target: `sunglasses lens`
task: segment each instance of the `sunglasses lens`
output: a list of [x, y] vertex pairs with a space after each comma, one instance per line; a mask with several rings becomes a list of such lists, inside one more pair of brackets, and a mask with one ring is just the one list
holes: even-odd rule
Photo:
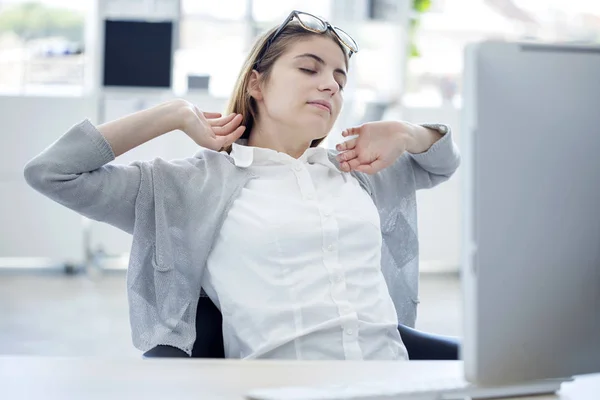
[[298, 18], [301, 24], [305, 26], [305, 28], [318, 32], [324, 32], [328, 27], [319, 19], [309, 14], [302, 13], [298, 13]]
[[358, 46], [354, 40], [353, 41], [352, 37], [342, 30], [336, 27], [335, 26], [335, 31], [343, 42], [347, 46], [354, 52], [358, 52]]

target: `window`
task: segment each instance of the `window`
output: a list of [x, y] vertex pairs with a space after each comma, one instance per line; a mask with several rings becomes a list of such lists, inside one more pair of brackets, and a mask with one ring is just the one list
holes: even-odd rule
[[184, 93], [195, 88], [192, 82], [201, 82], [196, 88], [209, 91], [215, 97], [228, 97], [232, 91], [244, 61], [256, 37], [272, 27], [282, 22], [293, 8], [317, 14], [328, 19], [331, 1], [319, 0], [288, 1], [284, 2], [270, 0], [255, 0], [251, 2], [244, 0], [221, 0], [218, 4], [193, 0], [182, 0], [180, 31], [180, 46], [175, 55], [174, 90], [178, 93]]
[[54, 93], [64, 91], [71, 94], [79, 94], [83, 91], [84, 77], [84, 8], [88, 5], [86, 1], [81, 2], [59, 1], [29, 1], [13, 0], [9, 2], [0, 0], [0, 92], [17, 94], [32, 91], [39, 93], [49, 89]]
[[280, 24], [283, 20], [293, 10], [304, 11], [329, 20], [331, 12], [331, 1], [323, 0], [296, 0], [281, 2], [283, 1], [263, 0], [254, 0], [252, 10], [253, 18], [258, 22], [268, 22], [273, 25]]
[[182, 15], [199, 17], [205, 19], [211, 19], [221, 21], [240, 21], [247, 15], [247, 0], [219, 0], [218, 4], [213, 2], [193, 0], [181, 0]]
[[540, 2], [536, 0], [522, 0], [517, 2], [506, 0], [472, 0], [467, 2], [462, 0], [434, 0], [431, 11], [422, 15], [416, 39], [416, 44], [421, 57], [410, 57], [407, 67], [407, 79], [402, 101], [407, 107], [437, 107], [445, 105], [459, 107], [461, 103], [461, 92], [464, 50], [468, 43], [489, 39], [524, 40], [574, 42], [600, 42], [600, 6], [586, 0], [555, 0]]

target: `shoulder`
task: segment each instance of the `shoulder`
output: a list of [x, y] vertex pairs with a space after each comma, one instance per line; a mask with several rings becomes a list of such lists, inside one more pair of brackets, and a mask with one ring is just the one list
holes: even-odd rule
[[158, 178], [165, 183], [175, 184], [188, 182], [192, 179], [195, 181], [223, 180], [230, 179], [243, 174], [234, 164], [230, 156], [224, 152], [218, 152], [206, 149], [202, 149], [193, 156], [179, 159], [166, 159], [159, 157], [145, 161], [138, 161], [134, 163], [142, 170], [142, 174], [146, 173], [151, 176], [150, 180], [155, 182]]
[[410, 156], [405, 152], [390, 166], [374, 174], [370, 174], [354, 171], [350, 173], [366, 188], [368, 188], [369, 194], [374, 197], [383, 198], [395, 198], [409, 194], [414, 193], [416, 189], [414, 184], [413, 173]]
[[231, 156], [224, 152], [219, 152], [208, 149], [201, 149], [193, 156], [184, 158], [167, 160], [159, 157], [147, 162], [152, 168], [156, 168], [172, 170], [200, 169], [209, 170], [229, 167], [235, 169], [235, 165]]

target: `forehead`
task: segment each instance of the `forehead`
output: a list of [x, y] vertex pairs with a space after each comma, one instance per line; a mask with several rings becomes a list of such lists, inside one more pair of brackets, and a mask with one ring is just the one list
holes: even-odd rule
[[345, 70], [347, 70], [346, 57], [342, 49], [335, 39], [325, 35], [314, 35], [300, 40], [292, 44], [286, 52], [286, 57], [293, 60], [297, 56], [301, 54], [311, 53], [319, 57], [325, 61], [327, 65]]

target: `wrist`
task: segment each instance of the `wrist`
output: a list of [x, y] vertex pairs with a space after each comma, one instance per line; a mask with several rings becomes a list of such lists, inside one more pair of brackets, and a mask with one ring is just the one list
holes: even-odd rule
[[422, 133], [418, 128], [425, 129], [417, 125], [406, 122], [402, 122], [403, 125], [401, 130], [402, 134], [402, 139], [406, 146], [405, 150], [410, 153], [417, 153], [422, 146], [420, 145]]
[[409, 141], [410, 149], [407, 145], [407, 152], [414, 154], [418, 154], [426, 152], [430, 149], [433, 144], [439, 140], [442, 136], [439, 131], [425, 127], [424, 126], [411, 124], [411, 129], [408, 130], [412, 138], [413, 139]]
[[194, 115], [194, 105], [188, 101], [183, 99], [175, 99], [164, 104], [164, 116], [165, 124], [170, 128], [169, 131], [178, 130], [185, 131], [186, 124]]

